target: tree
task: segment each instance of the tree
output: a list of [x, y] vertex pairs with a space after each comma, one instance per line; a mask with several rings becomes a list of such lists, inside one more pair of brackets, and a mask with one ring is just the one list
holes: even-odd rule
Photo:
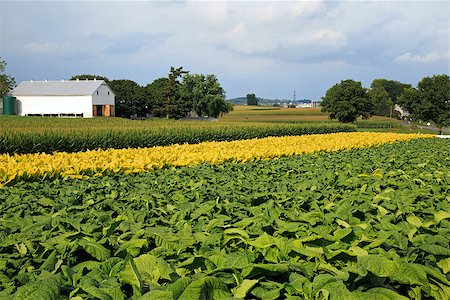
[[381, 79], [374, 79], [371, 85], [371, 89], [376, 88], [384, 88], [385, 90], [389, 95], [394, 104], [398, 104], [398, 97], [402, 94], [404, 90], [411, 87], [411, 85], [409, 84], [405, 84], [398, 81], [384, 79], [380, 78]]
[[[148, 100], [147, 102], [151, 113], [154, 114], [155, 109], [157, 109], [162, 106], [165, 99], [165, 91], [167, 88], [169, 78], [163, 77], [155, 80], [151, 83], [146, 86], [145, 88], [147, 95]], [[163, 116], [165, 116], [164, 113]]]
[[5, 60], [3, 60], [0, 56], [0, 97], [2, 97], [6, 95], [10, 92], [10, 90], [14, 88], [16, 83], [14, 78], [4, 73], [6, 69], [7, 64]]
[[109, 79], [103, 76], [93, 75], [87, 74], [83, 74], [81, 75], [76, 75], [71, 77], [70, 80], [78, 80], [76, 79], [83, 80], [95, 80], [93, 79], [99, 80], [103, 80], [107, 83], [109, 83]]
[[258, 98], [254, 95], [256, 94], [247, 94], [247, 105], [258, 105]]
[[337, 119], [341, 122], [347, 123], [355, 121], [359, 115], [364, 119], [368, 119], [371, 115], [372, 109], [372, 103], [369, 98], [366, 89], [362, 87], [361, 82], [357, 82], [352, 80], [344, 80], [327, 90], [326, 95], [322, 97], [321, 108], [322, 112], [330, 112], [329, 119]]
[[183, 82], [181, 86], [181, 95], [191, 108], [199, 116], [208, 116], [216, 118], [225, 113], [230, 112], [233, 108], [232, 104], [226, 102], [225, 97], [225, 92], [218, 81], [217, 77], [212, 74], [207, 75], [199, 74], [186, 74], [183, 78]]
[[442, 128], [450, 125], [450, 79], [448, 75], [444, 74], [442, 75], [435, 75], [431, 77], [424, 77], [418, 84], [417, 89], [411, 88], [407, 89], [399, 98], [400, 105], [407, 109], [412, 117], [424, 121], [424, 122], [431, 121], [435, 123], [439, 129], [439, 134], [442, 134]]
[[386, 88], [380, 87], [374, 87], [369, 90], [368, 94], [371, 100], [373, 106], [372, 115], [391, 116], [392, 114], [392, 110], [394, 106], [394, 103], [389, 95], [385, 89]]
[[151, 111], [147, 103], [148, 97], [145, 89], [132, 80], [122, 80], [113, 80], [109, 82], [109, 85], [116, 95], [115, 99], [116, 107], [116, 115], [122, 117], [130, 118], [131, 116], [135, 115], [139, 117], [144, 117]]
[[152, 112], [157, 116], [164, 116], [167, 118], [173, 118], [178, 119], [186, 116], [190, 109], [189, 105], [180, 95], [180, 88], [181, 84], [179, 80], [183, 75], [188, 73], [188, 71], [184, 71], [182, 67], [177, 68], [171, 67], [167, 83], [163, 90], [163, 101], [160, 106], [155, 108]]

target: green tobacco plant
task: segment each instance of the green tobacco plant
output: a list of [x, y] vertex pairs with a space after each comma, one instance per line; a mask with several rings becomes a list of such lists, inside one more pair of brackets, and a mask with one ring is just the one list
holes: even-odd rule
[[449, 299], [450, 295], [450, 142], [443, 139], [421, 139], [344, 152], [315, 154], [240, 164], [229, 163], [165, 169], [143, 174], [105, 176], [86, 180], [57, 180], [42, 182], [20, 182], [0, 189], [0, 298], [11, 299], [231, 299], [416, 299]]

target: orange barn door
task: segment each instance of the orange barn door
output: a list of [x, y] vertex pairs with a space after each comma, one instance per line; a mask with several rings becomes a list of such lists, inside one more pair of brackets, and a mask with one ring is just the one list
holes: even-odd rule
[[103, 115], [107, 117], [111, 116], [110, 115], [110, 105], [105, 105], [103, 106], [104, 110], [104, 114]]

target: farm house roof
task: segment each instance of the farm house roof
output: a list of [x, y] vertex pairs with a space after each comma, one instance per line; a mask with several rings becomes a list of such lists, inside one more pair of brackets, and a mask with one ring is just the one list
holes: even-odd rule
[[68, 81], [62, 80], [64, 81], [24, 81], [20, 83], [17, 87], [12, 90], [11, 94], [14, 96], [70, 96], [91, 95], [103, 84], [106, 82], [102, 80], [88, 80], [90, 81], [82, 80], [72, 80]]

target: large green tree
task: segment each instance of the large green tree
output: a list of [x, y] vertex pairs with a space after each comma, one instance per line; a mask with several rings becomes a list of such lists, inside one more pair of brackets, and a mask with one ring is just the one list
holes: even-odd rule
[[337, 119], [341, 122], [345, 123], [354, 122], [360, 115], [364, 119], [368, 119], [371, 115], [373, 108], [373, 106], [366, 89], [362, 87], [361, 82], [357, 82], [353, 80], [344, 80], [327, 90], [326, 95], [322, 97], [321, 108], [322, 112], [329, 112], [330, 119]]
[[200, 117], [205, 116], [214, 117], [216, 118], [225, 113], [230, 112], [233, 108], [232, 104], [226, 102], [225, 97], [225, 91], [221, 86], [216, 76], [212, 74], [207, 75], [199, 74], [187, 74], [183, 77], [183, 81], [181, 87], [181, 96], [189, 105], [194, 112]]
[[180, 95], [181, 84], [180, 79], [183, 75], [188, 73], [188, 71], [184, 71], [182, 67], [177, 68], [171, 67], [167, 82], [162, 91], [163, 99], [162, 103], [153, 109], [153, 113], [157, 116], [161, 117], [172, 118], [178, 119], [186, 116], [190, 110], [189, 103], [183, 99]]
[[116, 107], [116, 116], [129, 118], [135, 115], [139, 117], [144, 117], [150, 112], [150, 108], [147, 102], [148, 101], [148, 97], [145, 89], [135, 82], [131, 80], [121, 79], [123, 80], [113, 80], [109, 81], [109, 85], [116, 95], [115, 99]]
[[14, 88], [16, 83], [14, 78], [4, 73], [6, 69], [7, 63], [7, 62], [0, 57], [0, 98], [8, 94], [10, 90]]
[[435, 123], [439, 129], [439, 133], [442, 134], [442, 128], [450, 125], [450, 79], [448, 75], [445, 74], [441, 75], [435, 75], [431, 77], [425, 77], [417, 84], [417, 89], [411, 88], [407, 89], [399, 98], [399, 104], [407, 110], [413, 118], [427, 122], [431, 121]]

